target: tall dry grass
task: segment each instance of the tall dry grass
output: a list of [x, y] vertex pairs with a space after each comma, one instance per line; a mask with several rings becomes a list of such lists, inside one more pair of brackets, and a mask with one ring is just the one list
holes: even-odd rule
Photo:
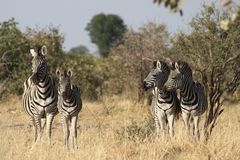
[[29, 124], [28, 117], [23, 111], [20, 97], [13, 96], [12, 98], [4, 100], [0, 104], [0, 159], [4, 160], [9, 159], [25, 160], [32, 159], [36, 160], [63, 159], [103, 160], [108, 159], [120, 160], [127, 159], [145, 160], [164, 159], [197, 159], [201, 160], [206, 159], [240, 159], [240, 105], [233, 105], [225, 106], [225, 110], [218, 123], [209, 142], [205, 144], [203, 141], [197, 142], [190, 136], [188, 136], [183, 128], [183, 123], [181, 117], [175, 124], [175, 136], [171, 139], [167, 136], [163, 139], [154, 137], [152, 126], [152, 120], [147, 105], [141, 105], [123, 97], [112, 97], [104, 98], [102, 102], [84, 102], [83, 107], [78, 123], [78, 139], [79, 149], [66, 151], [63, 145], [63, 135], [59, 115], [54, 119], [54, 125], [52, 139], [53, 144], [51, 146], [47, 145], [47, 141], [44, 133], [42, 140], [35, 148], [31, 149], [33, 138], [33, 131]]

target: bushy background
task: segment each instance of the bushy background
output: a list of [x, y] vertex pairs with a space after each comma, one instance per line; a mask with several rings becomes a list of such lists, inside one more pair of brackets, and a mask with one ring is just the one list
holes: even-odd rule
[[[110, 96], [116, 94], [130, 93], [131, 98], [141, 101], [146, 96], [142, 89], [142, 82], [151, 67], [151, 62], [147, 59], [160, 59], [165, 60], [169, 58], [176, 60], [183, 60], [189, 62], [193, 68], [196, 79], [202, 81], [197, 71], [201, 71], [207, 74], [211, 74], [211, 67], [217, 64], [221, 64], [227, 59], [239, 54], [240, 50], [239, 46], [240, 36], [240, 19], [236, 20], [234, 24], [226, 32], [219, 27], [219, 19], [222, 19], [228, 15], [220, 11], [213, 6], [203, 6], [202, 12], [195, 16], [190, 24], [191, 28], [191, 33], [178, 32], [170, 37], [165, 24], [149, 23], [144, 25], [137, 30], [127, 29], [121, 37], [112, 47], [109, 52], [108, 56], [93, 56], [85, 47], [74, 48], [69, 51], [63, 51], [64, 36], [56, 26], [50, 26], [43, 28], [26, 28], [24, 32], [19, 29], [17, 21], [13, 19], [0, 23], [0, 55], [1, 59], [0, 68], [0, 90], [1, 96], [6, 96], [10, 94], [22, 95], [23, 91], [23, 82], [31, 73], [31, 56], [29, 52], [29, 48], [36, 48], [46, 44], [48, 51], [47, 60], [49, 73], [54, 75], [57, 67], [63, 69], [70, 68], [73, 72], [73, 82], [81, 87], [82, 96], [90, 100], [95, 100], [100, 98], [104, 95]], [[231, 78], [240, 70], [240, 56], [235, 59], [226, 69], [222, 78], [222, 83], [227, 85]], [[239, 89], [231, 98], [234, 99], [239, 99]]]

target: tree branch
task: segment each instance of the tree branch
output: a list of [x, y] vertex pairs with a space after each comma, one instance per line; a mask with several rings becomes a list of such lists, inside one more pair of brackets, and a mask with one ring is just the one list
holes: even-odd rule
[[223, 70], [224, 70], [227, 64], [232, 61], [238, 58], [240, 58], [240, 53], [239, 53], [233, 57], [228, 58], [223, 64], [221, 68]]

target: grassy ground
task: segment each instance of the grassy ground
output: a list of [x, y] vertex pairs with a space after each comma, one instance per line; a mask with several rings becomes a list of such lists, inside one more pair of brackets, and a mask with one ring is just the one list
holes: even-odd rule
[[79, 149], [66, 151], [63, 145], [63, 134], [58, 114], [54, 120], [54, 125], [52, 139], [53, 144], [49, 146], [46, 141], [46, 135], [44, 134], [41, 142], [33, 149], [31, 149], [33, 138], [33, 131], [29, 124], [28, 118], [22, 109], [20, 97], [13, 96], [10, 100], [0, 102], [0, 159], [4, 160], [7, 159], [22, 159], [26, 160], [31, 159], [37, 160], [62, 159], [81, 159], [86, 160], [90, 159], [94, 160], [103, 159], [109, 160], [114, 159], [114, 160], [133, 159], [139, 160], [170, 159], [197, 159], [201, 160], [206, 159], [240, 159], [240, 105], [225, 106], [225, 110], [218, 123], [209, 142], [206, 144], [201, 141], [197, 143], [192, 138], [186, 134], [183, 128], [183, 123], [181, 117], [175, 124], [175, 135], [173, 139], [169, 139], [166, 135], [165, 139], [157, 138], [152, 134], [152, 120], [147, 105], [141, 105], [133, 102], [125, 98], [119, 97], [110, 97], [103, 100], [103, 102], [85, 102], [78, 122], [78, 139]]

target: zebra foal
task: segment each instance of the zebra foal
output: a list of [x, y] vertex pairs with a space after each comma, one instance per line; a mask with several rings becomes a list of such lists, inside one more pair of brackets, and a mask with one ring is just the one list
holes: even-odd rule
[[24, 109], [29, 116], [34, 128], [35, 133], [35, 137], [34, 142], [35, 142], [39, 141], [41, 137], [41, 133], [43, 128], [41, 124], [41, 120], [42, 118], [46, 119], [46, 130], [48, 135], [49, 145], [51, 142], [51, 134], [52, 122], [54, 118], [58, 111], [57, 108], [57, 91], [54, 79], [48, 74], [47, 69], [47, 63], [45, 57], [47, 53], [47, 48], [44, 46], [40, 47], [36, 53], [34, 49], [30, 49], [30, 54], [31, 52], [33, 58], [32, 61], [32, 73], [25, 82], [24, 85], [24, 92], [22, 97], [23, 105]]
[[[58, 91], [59, 95], [58, 102], [58, 109], [61, 115], [62, 124], [63, 124], [64, 139], [64, 143], [67, 148], [68, 148], [69, 133], [69, 129], [70, 130], [72, 138], [72, 142], [73, 148], [78, 148], [77, 143], [77, 123], [78, 115], [82, 108], [82, 102], [80, 93], [80, 89], [76, 86], [72, 85], [71, 82], [72, 71], [70, 70], [66, 71], [66, 69], [63, 73], [58, 69], [57, 68], [56, 73], [59, 79], [59, 89]], [[71, 127], [68, 127], [70, 123]]]
[[186, 62], [179, 61], [173, 63], [170, 75], [169, 76], [168, 80], [165, 85], [169, 90], [174, 89], [179, 89], [180, 91], [180, 102], [183, 120], [185, 125], [185, 129], [189, 130], [189, 119], [191, 114], [193, 116], [194, 128], [194, 136], [198, 139], [200, 138], [199, 127], [199, 123], [201, 115], [207, 110], [208, 104], [206, 94], [205, 96], [204, 86], [198, 82], [193, 81], [192, 73], [192, 69], [190, 67]]
[[173, 137], [174, 131], [173, 127], [174, 123], [174, 119], [177, 114], [178, 114], [180, 110], [179, 101], [177, 97], [176, 91], [172, 90], [173, 91], [167, 91], [164, 85], [168, 78], [170, 71], [170, 70], [166, 63], [158, 60], [154, 62], [154, 66], [153, 68], [143, 82], [144, 86], [143, 86], [145, 90], [152, 88], [154, 88], [153, 93], [153, 97], [151, 106], [152, 114], [153, 114], [155, 123], [156, 129], [158, 135], [161, 131], [163, 135], [164, 129], [164, 124], [167, 120], [168, 125], [169, 133], [170, 137]]

